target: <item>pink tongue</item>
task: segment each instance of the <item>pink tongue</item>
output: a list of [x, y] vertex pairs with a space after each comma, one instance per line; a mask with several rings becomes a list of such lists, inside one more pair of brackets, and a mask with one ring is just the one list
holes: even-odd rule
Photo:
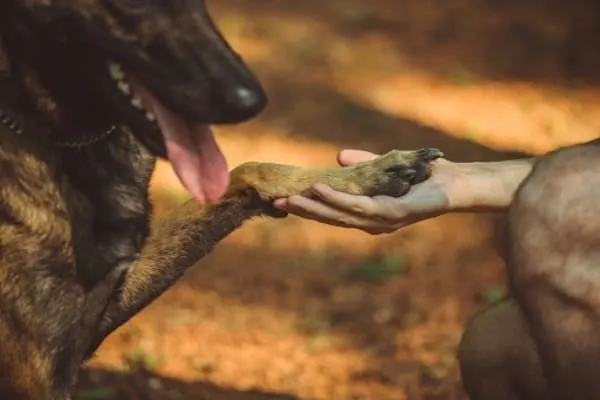
[[189, 190], [199, 203], [217, 200], [223, 195], [229, 183], [229, 176], [227, 162], [217, 143], [209, 126], [205, 124], [199, 124], [191, 126], [183, 119], [165, 107], [147, 91], [136, 82], [132, 82], [134, 91], [141, 99], [146, 109], [153, 112], [157, 118], [158, 124], [165, 140], [168, 158], [182, 183]]

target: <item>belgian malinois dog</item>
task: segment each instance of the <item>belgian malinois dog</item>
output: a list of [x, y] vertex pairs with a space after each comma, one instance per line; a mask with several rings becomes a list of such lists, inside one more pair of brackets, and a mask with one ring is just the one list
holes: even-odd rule
[[[438, 150], [394, 151], [371, 162], [349, 168], [305, 169], [275, 164], [247, 163], [230, 172], [211, 132], [209, 125], [241, 122], [256, 116], [266, 105], [266, 96], [259, 82], [224, 39], [210, 18], [203, 0], [1, 0], [0, 5], [0, 399], [68, 399], [82, 362], [93, 353], [105, 337], [160, 295], [223, 238], [254, 216], [286, 216], [271, 205], [274, 198], [305, 192], [317, 181], [351, 193], [403, 195], [412, 184], [428, 178], [430, 161], [440, 156]], [[148, 186], [157, 156], [168, 159], [193, 199], [176, 209], [150, 229], [151, 206], [148, 196]]]

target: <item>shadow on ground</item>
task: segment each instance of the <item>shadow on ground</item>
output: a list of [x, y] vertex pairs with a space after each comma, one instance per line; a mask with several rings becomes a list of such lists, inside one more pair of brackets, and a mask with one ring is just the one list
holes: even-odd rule
[[[535, 0], [524, 2], [513, 0], [456, 0], [445, 2], [413, 0], [309, 0], [300, 2], [292, 0], [264, 0], [258, 8], [254, 3], [241, 0], [227, 0], [211, 4], [218, 15], [238, 16], [242, 34], [261, 37], [273, 34], [273, 20], [280, 25], [306, 24], [310, 27], [319, 26], [323, 32], [319, 43], [309, 39], [301, 48], [312, 47], [310, 61], [320, 59], [318, 52], [328, 52], [327, 44], [336, 40], [353, 39], [375, 35], [386, 36], [393, 44], [393, 51], [406, 59], [406, 68], [423, 70], [451, 78], [465, 69], [483, 79], [500, 80], [522, 80], [553, 85], [600, 84], [600, 56], [597, 51], [600, 34], [600, 4], [594, 0], [576, 0], [568, 2], [557, 0]], [[301, 30], [290, 44], [288, 55], [293, 57], [293, 53], [303, 38]], [[376, 70], [382, 66], [371, 64], [370, 69]], [[298, 71], [302, 74], [302, 65], [297, 65]]]
[[139, 400], [178, 400], [182, 399], [199, 400], [299, 400], [295, 396], [279, 393], [271, 393], [258, 390], [239, 390], [222, 387], [206, 381], [186, 381], [169, 378], [145, 371], [139, 371], [135, 373], [123, 373], [99, 369], [87, 369], [83, 371], [81, 384], [88, 388], [76, 391], [74, 400], [93, 400], [116, 399]]
[[[437, 147], [442, 150], [447, 158], [457, 162], [480, 161], [493, 161], [525, 157], [524, 153], [513, 151], [500, 151], [423, 124], [412, 119], [388, 114], [360, 103], [330, 87], [308, 83], [300, 85], [291, 77], [269, 75], [266, 84], [272, 100], [270, 106], [255, 122], [284, 131], [291, 139], [307, 141], [320, 141], [333, 144], [340, 149], [345, 148], [365, 149], [378, 153], [382, 153], [395, 149], [416, 149], [424, 147]], [[293, 92], [293, 96], [285, 95]]]
[[[444, 398], [459, 398], [460, 388], [452, 356], [440, 355], [453, 353], [460, 337], [461, 324], [477, 309], [490, 303], [485, 291], [502, 283], [498, 258], [490, 245], [493, 232], [491, 219], [481, 217], [444, 217], [378, 240], [372, 248], [355, 251], [360, 246], [345, 239], [334, 242], [324, 235], [322, 248], [296, 243], [294, 252], [279, 248], [285, 240], [283, 236], [315, 240], [311, 227], [298, 220], [257, 222], [235, 233], [195, 267], [175, 286], [131, 322], [111, 336], [100, 352], [129, 360], [135, 352], [135, 360], [157, 372], [176, 375], [187, 369], [187, 376], [200, 377], [209, 382], [219, 382], [222, 376], [238, 376], [238, 382], [252, 382], [255, 387], [274, 389], [309, 399], [313, 385], [326, 399], [371, 399], [387, 397], [323, 395], [336, 388], [319, 388], [323, 380], [339, 380], [341, 374], [368, 393], [418, 393], [408, 399], [429, 399], [426, 394], [436, 393]], [[155, 395], [145, 373], [138, 371], [131, 375], [110, 375], [106, 381], [130, 391], [148, 399], [170, 399], [164, 390]], [[229, 399], [261, 399], [258, 394], [219, 391], [207, 385], [195, 384], [185, 388], [186, 398]], [[78, 386], [96, 389], [103, 386], [86, 373], [87, 379]], [[353, 239], [358, 242], [366, 240], [360, 235]], [[230, 350], [218, 351], [219, 345]], [[418, 353], [427, 354], [421, 361]]]

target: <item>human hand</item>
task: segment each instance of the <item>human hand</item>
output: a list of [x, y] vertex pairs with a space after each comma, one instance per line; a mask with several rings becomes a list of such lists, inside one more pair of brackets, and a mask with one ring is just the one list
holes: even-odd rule
[[[399, 198], [384, 196], [371, 197], [351, 195], [333, 190], [327, 186], [320, 184], [312, 186], [313, 199], [301, 196], [277, 199], [274, 204], [279, 209], [305, 218], [332, 225], [359, 229], [372, 234], [388, 233], [423, 220], [443, 214], [457, 206], [456, 202], [464, 185], [464, 173], [459, 164], [442, 159], [432, 162], [432, 174], [429, 179], [412, 187], [408, 194]], [[369, 152], [356, 150], [344, 150], [338, 154], [338, 162], [343, 166], [353, 165], [377, 157], [377, 155]]]

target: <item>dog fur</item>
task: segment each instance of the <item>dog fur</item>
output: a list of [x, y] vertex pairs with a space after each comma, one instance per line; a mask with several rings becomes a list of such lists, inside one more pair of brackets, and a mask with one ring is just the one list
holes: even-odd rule
[[[249, 163], [232, 170], [229, 188], [223, 197], [202, 207], [193, 199], [177, 208], [150, 229], [152, 208], [148, 196], [148, 187], [156, 158], [167, 155], [158, 128], [115, 89], [105, 66], [108, 59], [121, 62], [173, 111], [199, 123], [235, 123], [254, 117], [267, 103], [260, 84], [215, 28], [201, 0], [158, 1], [92, 0], [4, 0], [0, 5], [0, 397], [10, 399], [67, 399], [80, 367], [108, 335], [159, 296], [221, 240], [253, 216], [285, 216], [271, 206], [272, 199], [304, 192], [317, 181], [351, 193], [403, 195], [412, 184], [428, 178], [428, 162], [441, 155], [436, 150], [392, 152], [371, 162], [348, 168], [306, 169], [274, 164]], [[161, 59], [161, 66], [149, 61]]]

